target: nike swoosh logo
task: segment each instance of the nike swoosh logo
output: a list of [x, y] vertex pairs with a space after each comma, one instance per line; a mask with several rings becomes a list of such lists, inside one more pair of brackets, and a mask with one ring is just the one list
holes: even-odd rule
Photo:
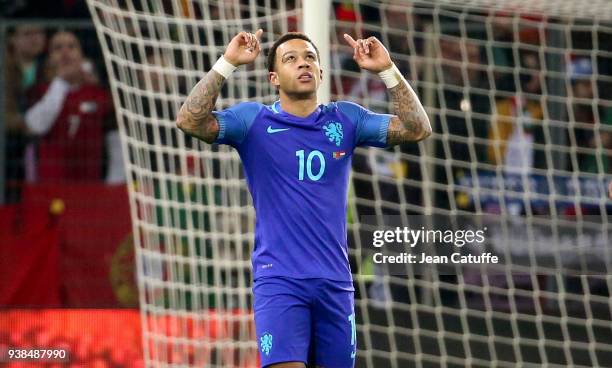
[[268, 126], [267, 129], [267, 133], [272, 134], [288, 130], [291, 128], [275, 128], [277, 129], [270, 127], [272, 126]]

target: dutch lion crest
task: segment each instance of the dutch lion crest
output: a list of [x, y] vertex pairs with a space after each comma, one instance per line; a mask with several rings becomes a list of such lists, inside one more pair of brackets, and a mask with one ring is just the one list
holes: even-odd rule
[[331, 121], [323, 126], [324, 131], [326, 136], [328, 137], [329, 141], [336, 144], [336, 146], [340, 146], [343, 138], [343, 130], [342, 125], [338, 122]]
[[269, 355], [272, 348], [273, 337], [271, 333], [266, 333], [260, 338], [260, 342], [261, 352], [267, 356]]

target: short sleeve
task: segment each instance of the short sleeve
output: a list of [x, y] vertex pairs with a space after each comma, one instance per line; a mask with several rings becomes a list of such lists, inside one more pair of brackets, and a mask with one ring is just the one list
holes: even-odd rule
[[243, 102], [226, 109], [219, 111], [212, 111], [219, 124], [219, 132], [215, 143], [226, 144], [233, 146], [238, 146], [244, 141], [251, 126], [256, 117], [262, 109], [263, 105], [256, 102]]
[[356, 139], [355, 146], [363, 146], [386, 147], [387, 134], [389, 123], [393, 115], [376, 113], [366, 109], [355, 103], [343, 101], [337, 103], [339, 111], [349, 118], [355, 124], [356, 130]]

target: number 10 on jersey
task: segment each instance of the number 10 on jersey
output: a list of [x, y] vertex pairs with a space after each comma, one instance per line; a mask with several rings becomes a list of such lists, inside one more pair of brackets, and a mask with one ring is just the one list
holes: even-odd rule
[[[298, 158], [298, 179], [303, 182], [304, 178], [304, 173], [306, 170], [307, 178], [313, 181], [318, 181], [322, 176], [325, 170], [325, 159], [322, 153], [318, 150], [314, 150], [309, 153], [306, 158], [306, 166], [305, 163], [305, 151], [303, 150], [296, 151], [296, 155]], [[315, 157], [319, 160], [319, 168], [318, 172], [314, 175], [312, 168], [312, 163]]]

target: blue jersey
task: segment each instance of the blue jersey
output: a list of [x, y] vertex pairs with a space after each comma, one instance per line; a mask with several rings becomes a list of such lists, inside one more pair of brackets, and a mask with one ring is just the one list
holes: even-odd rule
[[355, 148], [361, 145], [385, 147], [388, 126], [391, 115], [373, 113], [356, 104], [348, 102], [337, 102], [319, 106], [313, 113], [306, 117], [298, 117], [282, 111], [279, 101], [270, 106], [247, 101], [222, 111], [214, 111], [220, 127], [217, 143], [228, 144], [236, 148], [241, 158], [256, 212], [255, 247], [252, 257], [254, 280], [265, 277], [320, 278], [341, 281], [352, 281], [348, 258], [346, 223], [347, 193], [352, 154]]

